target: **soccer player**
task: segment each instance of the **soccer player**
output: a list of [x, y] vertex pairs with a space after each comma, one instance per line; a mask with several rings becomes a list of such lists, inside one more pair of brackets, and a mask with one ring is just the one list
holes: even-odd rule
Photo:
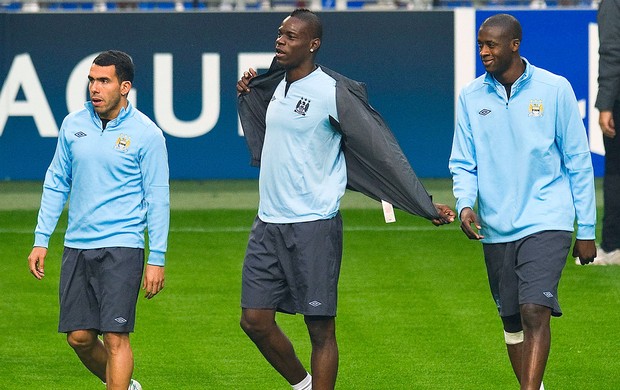
[[599, 117], [599, 123], [602, 130], [605, 150], [604, 199], [604, 210], [601, 245], [597, 250], [597, 256], [592, 265], [620, 265], [620, 138], [617, 134], [617, 127], [620, 123], [620, 0], [603, 0], [600, 5], [597, 16], [600, 42], [599, 55], [599, 87], [595, 106], [600, 110]]
[[[319, 18], [310, 11], [298, 8], [281, 23], [275, 45], [275, 63], [267, 74], [258, 76], [253, 69], [248, 70], [237, 84], [241, 120], [252, 154], [261, 164], [259, 183], [260, 203], [247, 248], [242, 274], [241, 326], [267, 360], [296, 390], [309, 389], [319, 390], [334, 389], [339, 361], [335, 330], [337, 289], [342, 253], [342, 221], [338, 209], [347, 184], [377, 198], [400, 204], [396, 193], [405, 194], [409, 185], [416, 188], [408, 198], [411, 209], [403, 204], [399, 206], [427, 218], [437, 225], [451, 222], [456, 214], [445, 205], [434, 205], [417, 180], [391, 133], [382, 120], [367, 103], [362, 85], [316, 64], [315, 57], [321, 46], [322, 28]], [[303, 314], [312, 345], [311, 376], [298, 359], [290, 341], [277, 325], [275, 319], [276, 311]], [[264, 137], [255, 137], [261, 131]]]
[[[558, 299], [558, 284], [570, 248], [575, 219], [578, 227], [573, 253], [583, 263], [591, 262], [596, 255], [594, 177], [586, 134], [573, 90], [566, 79], [531, 65], [519, 52], [522, 34], [520, 23], [510, 15], [500, 14], [489, 17], [479, 28], [477, 41], [480, 57], [487, 72], [462, 89], [458, 101], [457, 121], [449, 165], [453, 178], [453, 189], [461, 222], [461, 228], [468, 238], [482, 241], [490, 288], [503, 324], [509, 359], [522, 389], [539, 390], [550, 348], [550, 317], [562, 315]], [[473, 210], [477, 199], [479, 216]]]
[[144, 268], [145, 227], [148, 228], [150, 250], [142, 287], [149, 300], [164, 288], [164, 268], [169, 222], [169, 177], [166, 146], [162, 131], [148, 118], [131, 105], [127, 98], [134, 76], [134, 65], [130, 56], [120, 51], [105, 51], [95, 58], [88, 73], [90, 100], [82, 110], [69, 114], [62, 123], [54, 157], [46, 173], [35, 235], [34, 247], [28, 258], [30, 272], [39, 280], [44, 277], [44, 266], [49, 240], [67, 200], [71, 196], [60, 278], [60, 317], [58, 331], [67, 335], [67, 340], [87, 369], [107, 384], [107, 390], [140, 390], [140, 383], [131, 379], [134, 365], [129, 333], [134, 331], [135, 310]]

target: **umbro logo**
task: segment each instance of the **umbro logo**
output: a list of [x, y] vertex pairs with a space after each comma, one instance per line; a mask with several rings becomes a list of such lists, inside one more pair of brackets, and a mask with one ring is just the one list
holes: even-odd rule
[[322, 303], [315, 300], [310, 302], [309, 301], [309, 305], [314, 306], [312, 307], [317, 307], [321, 305]]
[[75, 136], [79, 138], [87, 136], [87, 134], [81, 131], [78, 132], [73, 134], [75, 135]]
[[113, 320], [120, 324], [121, 324], [121, 325], [126, 323], [128, 321], [124, 318], [122, 317], [118, 317]]
[[491, 113], [491, 110], [487, 109], [483, 109], [478, 112], [479, 115], [484, 116], [489, 115], [487, 114]]
[[544, 291], [546, 292], [542, 292], [544, 293], [542, 294], [548, 298], [552, 298], [554, 297], [552, 293], [548, 291]]

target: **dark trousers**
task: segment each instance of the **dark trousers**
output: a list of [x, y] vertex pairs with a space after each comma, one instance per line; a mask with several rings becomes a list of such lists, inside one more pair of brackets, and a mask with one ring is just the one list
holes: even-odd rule
[[620, 248], [620, 133], [620, 101], [616, 101], [613, 114], [616, 130], [616, 134], [615, 138], [604, 137], [605, 155], [605, 172], [603, 188], [604, 203], [604, 207], [601, 248], [605, 251], [609, 252]]

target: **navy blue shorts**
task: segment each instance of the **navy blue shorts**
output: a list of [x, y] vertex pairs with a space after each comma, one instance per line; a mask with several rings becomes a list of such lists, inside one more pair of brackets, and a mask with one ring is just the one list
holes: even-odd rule
[[520, 314], [520, 304], [536, 304], [551, 308], [553, 316], [562, 316], [558, 298], [558, 286], [571, 244], [572, 233], [565, 231], [543, 231], [525, 237], [513, 242], [493, 244], [484, 244], [483, 248], [491, 292], [501, 317], [505, 317]]
[[76, 330], [96, 330], [100, 333], [126, 333], [133, 332], [135, 321], [136, 305], [142, 277], [144, 264], [144, 249], [118, 247], [83, 250], [65, 247], [62, 260], [60, 283], [60, 317], [58, 331], [64, 333]]
[[272, 309], [287, 313], [298, 313], [311, 316], [336, 316], [337, 288], [342, 256], [342, 221], [339, 213], [334, 218], [309, 222], [282, 224], [265, 223], [257, 217], [253, 225], [246, 252], [242, 274], [242, 286], [241, 307], [253, 309]]

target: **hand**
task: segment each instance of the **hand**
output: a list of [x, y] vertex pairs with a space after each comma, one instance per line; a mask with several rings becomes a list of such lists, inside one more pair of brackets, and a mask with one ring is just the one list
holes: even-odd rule
[[150, 299], [159, 293], [164, 287], [164, 266], [159, 266], [151, 265], [147, 264], [142, 289], [145, 290], [145, 298]]
[[584, 265], [593, 262], [597, 254], [596, 246], [594, 240], [584, 240], [576, 239], [573, 249], [572, 256], [580, 259], [581, 264]]
[[434, 204], [440, 216], [438, 219], [434, 219], [431, 221], [435, 226], [439, 226], [444, 224], [448, 224], [454, 221], [456, 215], [454, 211], [448, 206], [444, 204], [438, 204], [436, 203]]
[[254, 69], [250, 68], [249, 70], [245, 72], [237, 84], [237, 91], [238, 95], [243, 93], [244, 94], [250, 92], [248, 85], [251, 79], [255, 77], [257, 73]]
[[28, 258], [29, 267], [30, 271], [34, 276], [36, 278], [40, 280], [44, 277], [44, 266], [45, 260], [47, 253], [47, 248], [41, 247], [34, 247], [31, 252]]
[[615, 123], [614, 123], [612, 111], [601, 111], [599, 114], [599, 124], [603, 133], [603, 135], [609, 138], [613, 138], [616, 136]]
[[473, 229], [471, 225], [474, 224], [475, 228], [479, 231], [481, 227], [476, 214], [470, 207], [466, 207], [462, 209], [460, 216], [461, 222], [461, 229], [469, 239], [475, 240], [479, 240], [485, 238]]

